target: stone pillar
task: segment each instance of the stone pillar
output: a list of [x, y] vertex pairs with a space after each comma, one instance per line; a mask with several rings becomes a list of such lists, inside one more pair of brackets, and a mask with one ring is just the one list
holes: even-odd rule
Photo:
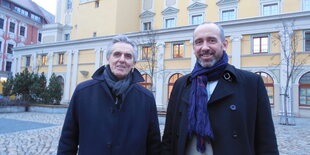
[[[155, 82], [156, 90], [156, 103], [160, 108], [164, 108], [165, 106], [165, 104], [163, 102], [163, 94], [164, 74], [164, 46], [165, 46], [164, 42], [160, 42], [156, 44], [157, 48], [157, 58], [156, 75], [156, 84]], [[153, 85], [154, 87], [154, 84]]]
[[233, 35], [229, 38], [232, 40], [232, 66], [233, 64], [236, 68], [240, 68], [241, 66], [241, 43], [242, 35]]
[[48, 58], [48, 69], [47, 80], [49, 84], [49, 80], [52, 74], [53, 64], [53, 52], [49, 52], [47, 56]]
[[70, 87], [71, 77], [71, 73], [72, 57], [72, 50], [68, 50], [70, 51], [67, 51], [67, 59], [66, 74], [65, 82], [64, 91], [64, 96], [63, 100], [65, 103], [69, 103], [70, 99]]
[[18, 57], [17, 71], [17, 72], [21, 72], [21, 64], [22, 56], [20, 54]]
[[103, 50], [102, 57], [102, 65], [106, 65], [107, 64], [107, 60], [106, 56], [107, 50]]
[[102, 49], [98, 48], [94, 51], [96, 52], [95, 63], [95, 70], [97, 70], [100, 66], [100, 54], [101, 50]]
[[78, 69], [78, 62], [79, 50], [74, 50], [73, 53], [74, 53], [73, 58], [73, 65], [72, 72], [73, 70], [72, 74], [71, 89], [71, 95], [72, 95], [76, 87], [77, 82], [77, 78], [78, 74], [77, 75]]
[[193, 39], [191, 39], [190, 42], [192, 46], [191, 51], [192, 49], [191, 56], [191, 69], [192, 71], [194, 67], [197, 59], [194, 53], [193, 44], [194, 46]]
[[34, 53], [32, 55], [32, 61], [33, 59], [32, 64], [32, 71], [35, 73], [37, 73], [37, 55], [38, 54]]
[[12, 69], [12, 76], [14, 76], [16, 74], [17, 70], [17, 63], [18, 59], [15, 57], [13, 57], [12, 67], [11, 71]]

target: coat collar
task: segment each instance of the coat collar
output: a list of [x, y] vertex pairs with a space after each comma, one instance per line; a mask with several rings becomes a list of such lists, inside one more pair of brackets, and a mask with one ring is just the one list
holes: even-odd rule
[[[92, 76], [93, 79], [96, 80], [101, 81], [105, 81], [103, 74], [103, 73], [106, 68], [105, 64], [104, 66], [102, 66], [98, 69], [96, 71]], [[144, 80], [142, 76], [139, 71], [135, 68], [133, 73], [133, 77], [132, 82], [133, 83], [143, 82]]]

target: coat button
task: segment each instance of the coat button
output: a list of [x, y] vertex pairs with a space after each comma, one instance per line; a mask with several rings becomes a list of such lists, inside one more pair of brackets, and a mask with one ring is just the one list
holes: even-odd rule
[[107, 143], [106, 146], [108, 148], [112, 148], [112, 144], [111, 143]]
[[238, 135], [235, 131], [232, 135], [232, 136], [235, 140], [238, 136]]
[[236, 105], [232, 104], [231, 106], [230, 104], [230, 108], [233, 112], [234, 111], [237, 109]]

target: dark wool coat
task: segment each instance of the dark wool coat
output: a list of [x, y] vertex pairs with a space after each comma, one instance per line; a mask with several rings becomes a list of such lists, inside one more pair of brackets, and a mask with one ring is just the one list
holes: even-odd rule
[[141, 75], [137, 70], [135, 70], [132, 83], [123, 97], [121, 107], [119, 108], [115, 105], [116, 99], [112, 95], [103, 76], [103, 70], [106, 68], [103, 66], [96, 71], [92, 77], [93, 79], [82, 83], [78, 85], [72, 97], [66, 116], [61, 135], [58, 148], [58, 155], [69, 155], [74, 154], [89, 155], [119, 155], [123, 154], [130, 155], [140, 155], [159, 154], [160, 150], [160, 133], [156, 107], [153, 94], [148, 90], [136, 82], [144, 81]]
[[[222, 78], [220, 78], [216, 87], [209, 101], [208, 108], [211, 124], [214, 134], [215, 139], [212, 142], [213, 151], [214, 155], [269, 155], [277, 155], [278, 153], [277, 145], [268, 96], [262, 80], [259, 75], [249, 72], [237, 69], [228, 64]], [[186, 146], [189, 141], [188, 128], [188, 111], [189, 107], [191, 82], [189, 78], [190, 75], [186, 75], [177, 80], [173, 88], [169, 102], [162, 145], [163, 149], [162, 154], [173, 155], [183, 155], [185, 151]]]

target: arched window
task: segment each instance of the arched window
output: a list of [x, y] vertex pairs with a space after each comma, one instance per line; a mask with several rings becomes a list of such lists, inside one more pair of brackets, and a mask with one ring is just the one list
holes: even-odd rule
[[57, 76], [57, 79], [61, 86], [62, 93], [63, 95], [64, 89], [64, 80], [62, 76]]
[[271, 76], [268, 74], [264, 72], [255, 72], [261, 76], [264, 82], [265, 86], [267, 90], [267, 93], [269, 98], [270, 104], [274, 104], [274, 82]]
[[141, 84], [141, 85], [146, 88], [150, 90], [151, 90], [152, 86], [152, 80], [151, 76], [150, 76], [147, 74], [143, 74], [142, 76], [144, 79], [144, 81], [139, 83]]
[[310, 72], [309, 72], [305, 74], [300, 78], [299, 83], [299, 104], [303, 106], [310, 106]]
[[169, 79], [168, 88], [168, 100], [170, 97], [170, 95], [174, 84], [177, 79], [183, 76], [183, 75], [179, 73], [175, 73], [177, 74], [173, 74]]

